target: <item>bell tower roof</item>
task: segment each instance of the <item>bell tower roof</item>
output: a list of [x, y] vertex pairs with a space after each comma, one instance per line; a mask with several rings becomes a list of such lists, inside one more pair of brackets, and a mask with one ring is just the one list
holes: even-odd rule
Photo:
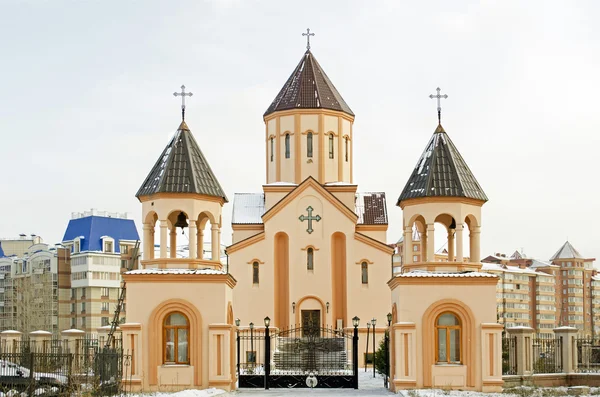
[[299, 63], [278, 94], [272, 103], [264, 114], [265, 117], [275, 112], [283, 110], [300, 109], [326, 109], [344, 112], [354, 117], [354, 114], [323, 70], [310, 50], [311, 49], [307, 49]]
[[471, 171], [443, 127], [439, 124], [416, 165], [398, 200], [398, 204], [403, 201], [408, 199], [430, 197], [464, 197], [484, 201], [488, 201], [487, 197]]
[[192, 193], [223, 198], [226, 203], [228, 200], [221, 186], [204, 156], [185, 121], [182, 121], [176, 132], [147, 176], [136, 194], [136, 197], [146, 196], [158, 193]]

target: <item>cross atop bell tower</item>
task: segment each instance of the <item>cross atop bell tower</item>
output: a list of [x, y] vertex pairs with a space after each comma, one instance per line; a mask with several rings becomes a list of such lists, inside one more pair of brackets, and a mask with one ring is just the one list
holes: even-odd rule
[[441, 126], [441, 103], [440, 99], [447, 99], [448, 97], [449, 96], [445, 94], [443, 95], [440, 94], [441, 90], [440, 87], [436, 88], [437, 94], [435, 95], [431, 94], [429, 97], [432, 99], [436, 98], [437, 100], [438, 122]]
[[182, 121], [185, 121], [185, 97], [188, 96], [190, 97], [194, 94], [191, 92], [185, 92], [185, 85], [182, 85], [181, 88], [181, 93], [175, 92], [173, 94], [175, 97], [180, 96], [182, 97], [182, 103], [181, 107], [182, 113]]

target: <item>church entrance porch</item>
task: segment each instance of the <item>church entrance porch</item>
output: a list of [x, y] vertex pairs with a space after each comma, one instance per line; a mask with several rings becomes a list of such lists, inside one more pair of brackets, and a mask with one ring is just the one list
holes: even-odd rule
[[[238, 328], [237, 341], [238, 358], [237, 363], [239, 388], [358, 388], [358, 329], [337, 330], [331, 327], [320, 325], [320, 310], [303, 310], [301, 314], [302, 325], [283, 329], [265, 327], [257, 330], [252, 326], [242, 329]], [[266, 318], [265, 325], [270, 323]]]

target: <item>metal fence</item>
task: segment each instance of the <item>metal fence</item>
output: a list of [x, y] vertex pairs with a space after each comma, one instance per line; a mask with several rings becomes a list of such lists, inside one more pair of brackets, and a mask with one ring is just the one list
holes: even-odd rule
[[582, 373], [596, 373], [600, 372], [600, 338], [584, 337], [576, 338], [577, 358], [577, 366], [576, 371]]
[[560, 373], [562, 370], [562, 359], [561, 338], [538, 338], [533, 338], [533, 373]]
[[92, 347], [81, 340], [74, 349], [72, 340], [70, 345], [62, 341], [50, 341], [43, 345], [35, 345], [27, 341], [10, 344], [7, 348], [0, 351], [0, 391], [4, 395], [39, 396], [77, 396], [81, 395], [110, 396], [126, 394], [127, 390], [122, 388], [122, 379], [131, 377], [130, 368], [131, 356], [124, 353], [121, 348], [105, 348], [101, 346]]
[[505, 336], [502, 340], [502, 375], [513, 375], [517, 374], [517, 363], [516, 336]]

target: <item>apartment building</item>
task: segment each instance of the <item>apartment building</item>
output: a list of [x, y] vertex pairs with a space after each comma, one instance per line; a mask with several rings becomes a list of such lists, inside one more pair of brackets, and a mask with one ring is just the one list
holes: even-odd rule
[[[40, 243], [41, 239], [37, 238], [29, 240], [15, 239], [10, 241], [20, 241], [36, 242], [26, 249], [22, 249], [19, 244], [14, 244], [11, 255], [7, 256], [5, 252], [0, 252], [0, 330], [14, 329], [26, 333], [38, 330], [50, 331], [57, 336], [62, 329], [70, 328], [68, 322], [60, 319], [59, 314], [61, 310], [59, 302], [69, 297], [71, 289], [70, 280], [70, 254], [68, 250], [59, 246], [50, 247], [46, 244]], [[13, 253], [20, 252], [20, 256]]]
[[20, 234], [17, 238], [0, 238], [0, 245], [2, 252], [2, 256], [10, 257], [11, 256], [23, 257], [29, 251], [31, 246], [43, 243], [43, 239], [41, 237], [34, 234], [28, 235], [24, 234]]
[[[66, 306], [66, 310], [61, 311], [60, 317], [66, 319], [70, 323], [70, 327], [80, 329], [89, 334], [94, 334], [99, 327], [109, 325], [112, 320], [119, 296], [121, 284], [121, 272], [132, 258], [132, 251], [139, 237], [134, 221], [127, 218], [127, 214], [92, 210], [80, 213], [73, 213], [63, 237], [63, 245], [70, 251], [71, 259], [71, 288], [70, 295], [65, 299], [60, 301], [60, 304]], [[121, 313], [121, 321], [127, 315], [124, 307]]]
[[518, 251], [510, 256], [499, 254], [490, 255], [482, 260], [483, 266], [482, 270], [498, 274], [500, 278], [498, 285], [498, 313], [499, 321], [507, 326], [528, 326], [533, 328], [540, 334], [552, 334], [551, 329], [560, 326], [571, 326], [579, 329], [582, 334], [589, 335], [600, 334], [600, 276], [597, 276], [593, 266], [594, 258], [584, 258], [567, 240], [548, 262], [527, 257]]

